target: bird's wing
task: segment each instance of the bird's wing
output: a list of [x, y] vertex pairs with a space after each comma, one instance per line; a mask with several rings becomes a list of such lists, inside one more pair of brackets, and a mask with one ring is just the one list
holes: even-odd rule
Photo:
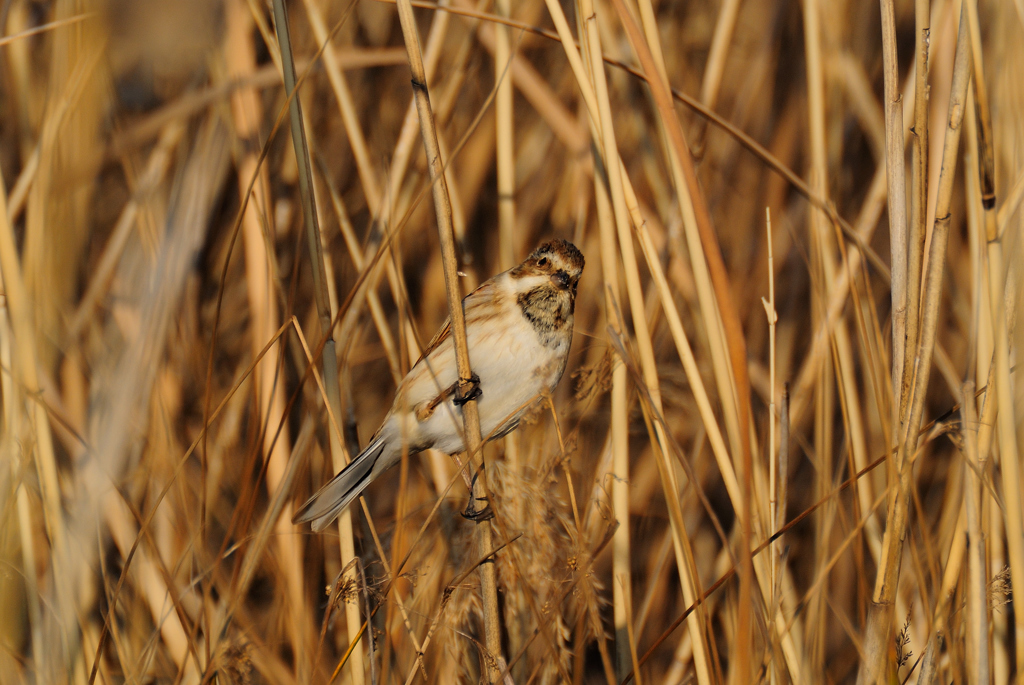
[[[417, 362], [417, 364], [434, 351], [451, 336], [451, 318], [449, 316], [426, 346]], [[462, 302], [464, 312], [468, 312], [473, 306], [474, 301], [482, 297], [487, 298], [492, 296], [491, 290], [494, 288], [494, 277], [479, 286], [466, 296]]]
[[416, 364], [420, 362], [441, 345], [445, 340], [451, 336], [451, 319], [448, 317], [430, 341], [422, 353]]

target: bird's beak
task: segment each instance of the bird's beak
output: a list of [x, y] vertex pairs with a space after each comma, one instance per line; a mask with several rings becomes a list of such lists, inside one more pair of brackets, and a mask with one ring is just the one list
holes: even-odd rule
[[570, 279], [568, 274], [563, 270], [559, 270], [551, 276], [551, 280], [559, 289], [564, 290], [568, 289], [570, 285]]

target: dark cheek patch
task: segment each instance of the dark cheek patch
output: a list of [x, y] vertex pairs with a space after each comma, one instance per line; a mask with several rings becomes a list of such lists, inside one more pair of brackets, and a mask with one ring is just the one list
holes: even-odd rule
[[565, 326], [567, 317], [572, 313], [572, 298], [568, 297], [566, 293], [557, 291], [551, 287], [540, 286], [518, 295], [517, 300], [524, 317], [533, 325], [544, 345], [549, 346], [555, 344], [557, 335]]

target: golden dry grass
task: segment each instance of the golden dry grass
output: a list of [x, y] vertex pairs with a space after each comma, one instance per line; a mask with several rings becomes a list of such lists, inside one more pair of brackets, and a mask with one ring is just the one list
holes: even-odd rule
[[[329, 682], [371, 683], [478, 682], [494, 665], [515, 683], [651, 683], [1008, 682], [1024, 673], [1024, 614], [1014, 614], [1012, 591], [1024, 592], [1024, 513], [1019, 463], [1024, 387], [1016, 373], [1024, 152], [1024, 2], [899, 1], [885, 46], [879, 4], [832, 0], [703, 3], [624, 0], [471, 3], [461, 0], [415, 10], [448, 188], [463, 291], [517, 262], [547, 236], [571, 238], [587, 255], [569, 369], [558, 389], [514, 435], [486, 447], [502, 638], [500, 658], [485, 649], [477, 527], [460, 516], [468, 492], [448, 455], [417, 455], [370, 487], [362, 505], [321, 536], [290, 523], [291, 514], [377, 427], [400, 379], [448, 312], [438, 234], [405, 43], [394, 3], [295, 1], [287, 4], [323, 257], [311, 260], [282, 68], [271, 5], [240, 0], [11, 0], [2, 4], [0, 52], [0, 400], [0, 683]], [[889, 230], [887, 156], [905, 163], [906, 229]], [[902, 108], [884, 108], [884, 48], [894, 49]], [[332, 316], [338, 384], [323, 375], [324, 319]], [[921, 28], [928, 27], [929, 71], [914, 75]], [[962, 128], [947, 131], [951, 101], [961, 97]], [[371, 630], [348, 649], [369, 614]]]

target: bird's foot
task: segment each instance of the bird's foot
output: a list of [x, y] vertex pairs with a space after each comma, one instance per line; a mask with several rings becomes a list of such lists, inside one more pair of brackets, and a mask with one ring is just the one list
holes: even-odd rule
[[481, 509], [476, 508], [476, 501], [486, 501], [486, 498], [475, 498], [471, 497], [465, 511], [461, 515], [466, 519], [479, 524], [494, 518], [494, 513], [489, 503]]
[[478, 375], [473, 373], [470, 379], [461, 379], [456, 383], [455, 396], [453, 403], [460, 407], [470, 401], [478, 399], [482, 394], [480, 387], [480, 379]]

